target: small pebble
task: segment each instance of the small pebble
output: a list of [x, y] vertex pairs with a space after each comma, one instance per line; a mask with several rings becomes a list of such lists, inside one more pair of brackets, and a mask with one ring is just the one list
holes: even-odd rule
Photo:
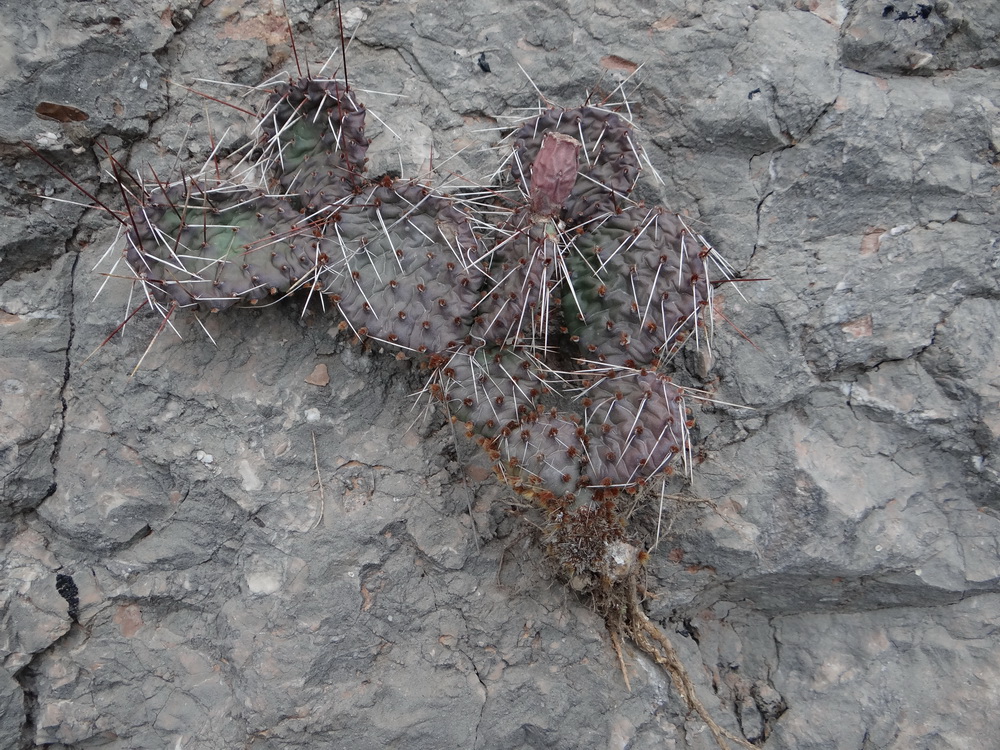
[[326, 364], [321, 363], [316, 365], [310, 375], [305, 378], [305, 382], [312, 385], [323, 387], [329, 384], [330, 380], [328, 369]]

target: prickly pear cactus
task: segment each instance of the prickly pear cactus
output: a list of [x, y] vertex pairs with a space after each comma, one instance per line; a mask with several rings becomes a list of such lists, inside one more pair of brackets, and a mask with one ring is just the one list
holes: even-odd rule
[[632, 125], [616, 113], [594, 107], [546, 110], [514, 132], [509, 172], [524, 198], [519, 206], [492, 216], [493, 230], [470, 206], [417, 183], [365, 177], [364, 107], [345, 83], [307, 78], [274, 87], [261, 116], [259, 169], [265, 182], [285, 191], [279, 195], [223, 182], [208, 189], [195, 179], [150, 191], [133, 217], [125, 258], [156, 301], [212, 311], [288, 293], [302, 286], [324, 294], [342, 318], [341, 328], [423, 359], [432, 370], [430, 391], [495, 460], [497, 474], [517, 490], [552, 507], [593, 502], [635, 491], [689, 452], [689, 419], [681, 391], [657, 371], [687, 338], [699, 339], [711, 308], [710, 249], [677, 215], [628, 201], [641, 164]]
[[[563, 498], [587, 502], [635, 490], [690, 453], [689, 419], [681, 391], [657, 371], [687, 338], [706, 336], [705, 322], [711, 312], [712, 290], [709, 265], [712, 249], [675, 214], [627, 202], [639, 162], [632, 128], [616, 114], [587, 107], [574, 110], [547, 110], [515, 131], [511, 171], [526, 199], [496, 230], [488, 271], [494, 282], [485, 295], [472, 337], [523, 361], [522, 366], [505, 365], [502, 375], [489, 360], [478, 368], [480, 386], [467, 393], [453, 382], [448, 392], [474, 397], [475, 407], [453, 408], [497, 463], [497, 472], [518, 491], [548, 500]], [[507, 373], [536, 373], [540, 364], [553, 370], [547, 379], [533, 374], [531, 390]], [[520, 412], [494, 407], [521, 393]], [[488, 384], [498, 378], [516, 388]]]
[[430, 386], [431, 392], [445, 407], [450, 417], [465, 426], [468, 437], [475, 439], [487, 450], [493, 450], [491, 443], [503, 433], [508, 434], [520, 424], [533, 416], [544, 399], [553, 398], [555, 393], [549, 382], [551, 375], [549, 368], [523, 351], [486, 346], [473, 349], [465, 348], [442, 360], [435, 360], [435, 376]]
[[722, 746], [724, 734], [699, 703], [664, 634], [643, 614], [638, 591], [646, 554], [640, 534], [628, 523], [642, 488], [670, 472], [678, 461], [690, 467], [692, 423], [683, 393], [662, 370], [683, 342], [708, 336], [712, 303], [714, 250], [679, 216], [628, 198], [639, 174], [641, 150], [631, 124], [618, 113], [592, 106], [545, 110], [514, 131], [507, 174], [517, 189], [513, 207], [479, 215], [476, 206], [419, 183], [366, 177], [365, 109], [344, 82], [304, 78], [274, 87], [260, 118], [259, 187], [191, 179], [147, 191], [132, 213], [124, 255], [151, 299], [163, 308], [190, 307], [212, 312], [288, 294], [302, 286], [325, 297], [353, 337], [397, 349], [430, 370], [427, 391], [489, 456], [498, 477], [540, 510], [544, 548], [572, 589], [593, 595], [620, 655], [620, 639], [628, 637], [663, 665]]
[[317, 284], [326, 269], [327, 258], [321, 245], [331, 207], [345, 201], [361, 189], [368, 142], [364, 135], [365, 110], [344, 83], [331, 80], [302, 79], [277, 85], [269, 97], [258, 125], [260, 136], [259, 160], [248, 172], [261, 172], [263, 185], [256, 187], [222, 179], [188, 178], [170, 185], [142, 186], [141, 180], [129, 179], [139, 187], [140, 199], [130, 210], [125, 257], [152, 301], [163, 305], [217, 312], [239, 304], [253, 305], [270, 296], [281, 296], [301, 286]]

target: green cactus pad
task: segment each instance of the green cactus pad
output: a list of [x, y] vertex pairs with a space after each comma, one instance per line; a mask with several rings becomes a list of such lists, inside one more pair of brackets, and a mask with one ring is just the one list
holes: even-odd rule
[[369, 142], [363, 133], [366, 111], [346, 85], [337, 81], [302, 78], [298, 82], [280, 83], [269, 98], [261, 119], [264, 159], [269, 168], [277, 172], [280, 185], [290, 197], [295, 196], [303, 208], [310, 211], [339, 201], [360, 190]]
[[325, 260], [319, 245], [318, 230], [286, 201], [239, 186], [206, 188], [193, 179], [151, 192], [145, 204], [132, 212], [132, 230], [127, 234], [125, 258], [155, 302], [216, 312], [240, 303], [254, 304], [270, 295], [283, 295], [297, 286], [319, 279]]
[[694, 331], [710, 310], [712, 288], [705, 260], [712, 250], [690, 231], [679, 217], [662, 209], [634, 206], [589, 226], [574, 239], [564, 262], [572, 273], [572, 293], [563, 293], [564, 316], [569, 333], [579, 344], [586, 359], [601, 366], [608, 365], [636, 368], [654, 368]]

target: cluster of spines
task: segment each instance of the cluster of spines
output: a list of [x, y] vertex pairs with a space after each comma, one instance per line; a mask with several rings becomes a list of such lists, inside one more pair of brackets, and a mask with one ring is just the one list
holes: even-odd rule
[[522, 125], [512, 136], [513, 143], [509, 172], [518, 187], [527, 194], [535, 178], [532, 174], [547, 135], [558, 134], [576, 141], [580, 149], [579, 164], [569, 194], [559, 202], [559, 218], [571, 225], [581, 224], [595, 217], [607, 215], [630, 203], [628, 196], [635, 184], [640, 171], [640, 161], [631, 124], [617, 113], [606, 109], [588, 106], [572, 109], [550, 108]]
[[648, 556], [629, 532], [620, 510], [612, 499], [605, 499], [574, 510], [556, 506], [548, 512], [548, 522], [544, 531], [544, 541], [549, 557], [557, 562], [560, 570], [571, 587], [579, 591], [600, 592], [628, 580]]
[[563, 259], [563, 243], [559, 229], [554, 222], [536, 222], [526, 209], [515, 210], [497, 229], [488, 259], [489, 286], [485, 289], [478, 308], [480, 312], [472, 335], [489, 345], [544, 352], [549, 349], [549, 336], [555, 329], [553, 322], [560, 305], [559, 291], [566, 277]]

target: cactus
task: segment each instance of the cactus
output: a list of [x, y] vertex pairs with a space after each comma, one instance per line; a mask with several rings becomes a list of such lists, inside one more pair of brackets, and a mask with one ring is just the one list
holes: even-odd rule
[[525, 196], [487, 236], [476, 232], [477, 221], [467, 206], [418, 183], [365, 178], [364, 108], [344, 83], [307, 78], [274, 87], [261, 118], [260, 165], [265, 183], [281, 187], [281, 196], [223, 182], [208, 188], [194, 178], [151, 191], [134, 215], [125, 257], [156, 301], [217, 311], [241, 302], [251, 304], [305, 285], [326, 295], [343, 319], [342, 328], [424, 359], [433, 371], [430, 391], [495, 460], [498, 476], [548, 509], [578, 508], [636, 490], [688, 451], [689, 420], [681, 392], [657, 371], [689, 335], [697, 334], [712, 293], [706, 260], [712, 250], [675, 215], [627, 202], [640, 165], [631, 125], [615, 113], [593, 107], [543, 112], [515, 132], [510, 173]]
[[493, 246], [485, 260], [489, 260], [488, 273], [493, 283], [485, 292], [478, 307], [480, 314], [473, 332], [474, 337], [490, 345], [519, 348], [525, 347], [543, 353], [548, 349], [554, 317], [559, 307], [558, 291], [565, 277], [563, 261], [563, 244], [560, 232], [553, 222], [540, 220], [525, 209], [514, 211], [496, 231]]
[[665, 378], [651, 373], [630, 371], [616, 377], [582, 382], [582, 414], [554, 406], [555, 399], [539, 403], [534, 412], [526, 414], [517, 425], [502, 432], [492, 440], [489, 447], [495, 452], [501, 475], [517, 490], [543, 499], [547, 505], [553, 501], [578, 500], [585, 502], [637, 488], [664, 470], [675, 456], [687, 450], [689, 421], [681, 392]]
[[350, 202], [338, 207], [327, 222], [325, 245], [333, 261], [327, 274], [325, 290], [345, 320], [344, 324], [360, 336], [366, 336], [417, 354], [442, 354], [470, 344], [470, 332], [484, 276], [478, 264], [482, 253], [481, 243], [473, 231], [471, 219], [452, 202], [417, 183], [378, 183]]
[[341, 328], [419, 358], [431, 372], [427, 390], [491, 457], [497, 476], [541, 510], [545, 550], [574, 590], [594, 594], [620, 655], [619, 638], [629, 636], [669, 670], [691, 706], [706, 720], [721, 745], [724, 732], [712, 722], [678, 668], [669, 643], [642, 612], [637, 591], [646, 554], [628, 523], [634, 495], [654, 478], [669, 473], [678, 456], [690, 466], [690, 419], [682, 392], [661, 370], [686, 339], [697, 339], [712, 308], [711, 247], [677, 215], [629, 200], [641, 164], [632, 125], [618, 114], [595, 107], [546, 110], [515, 130], [508, 174], [521, 198], [492, 226], [461, 201], [419, 183], [366, 177], [365, 108], [343, 82], [305, 78], [274, 87], [261, 117], [258, 150], [261, 187], [189, 179], [150, 190], [132, 211], [125, 256], [149, 295], [157, 304], [217, 311], [242, 303], [250, 304], [306, 286], [325, 295], [342, 318]]
[[438, 370], [430, 392], [447, 405], [450, 417], [464, 425], [467, 436], [474, 438], [494, 460], [498, 475], [517, 491], [542, 500], [545, 505], [564, 500], [588, 499], [638, 487], [666, 469], [673, 458], [689, 449], [688, 431], [690, 424], [682, 392], [664, 376], [644, 371], [623, 370], [614, 375], [599, 373], [589, 379], [555, 373], [525, 351], [482, 346], [471, 354], [464, 350], [455, 353]]
[[258, 126], [261, 134], [259, 166], [264, 182], [281, 188], [281, 195], [223, 180], [203, 180], [195, 176], [167, 186], [158, 185], [148, 190], [140, 185], [143, 200], [130, 210], [132, 224], [127, 235], [125, 258], [154, 302], [217, 312], [239, 303], [256, 304], [270, 295], [284, 295], [301, 285], [319, 281], [327, 259], [320, 243], [331, 206], [345, 201], [360, 190], [368, 142], [364, 135], [365, 110], [346, 86], [338, 81], [305, 79], [292, 83], [279, 83], [271, 93]]
[[480, 347], [476, 349], [465, 348], [452, 354], [446, 361], [432, 361], [436, 365], [434, 379], [430, 386], [431, 394], [444, 404], [451, 419], [464, 424], [468, 437], [474, 438], [489, 451], [489, 443], [504, 433], [508, 433], [536, 412], [542, 399], [552, 396], [554, 392], [550, 381], [551, 374], [543, 364], [521, 351], [496, 347]]
[[632, 368], [657, 367], [690, 335], [699, 331], [698, 323], [711, 303], [712, 291], [706, 260], [711, 252], [687, 227], [681, 218], [662, 209], [634, 206], [595, 222], [574, 237], [565, 261], [572, 275], [573, 293], [563, 296], [564, 314], [567, 327], [574, 340], [584, 347], [587, 358], [598, 363]]

